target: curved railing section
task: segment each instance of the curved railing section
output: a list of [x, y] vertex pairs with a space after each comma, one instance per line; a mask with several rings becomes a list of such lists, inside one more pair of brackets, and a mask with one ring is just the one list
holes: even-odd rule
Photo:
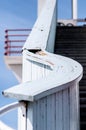
[[[21, 101], [19, 102], [15, 102], [7, 105], [0, 108], [0, 116], [1, 116], [19, 107], [26, 107], [26, 106], [25, 102]], [[23, 116], [25, 116], [25, 114], [23, 110], [22, 111]]]
[[[65, 88], [62, 86], [69, 83], [70, 85], [71, 83], [71, 82], [75, 81], [79, 82], [82, 76], [83, 70], [82, 66], [77, 62], [64, 56], [56, 55], [49, 52], [53, 52], [54, 48], [55, 37], [56, 25], [56, 0], [47, 0], [41, 14], [40, 15], [37, 20], [30, 34], [30, 35], [26, 41], [26, 42], [23, 47], [23, 78], [23, 82], [25, 82], [15, 87], [9, 89], [3, 92], [3, 93], [5, 96], [17, 98], [19, 100], [28, 100], [33, 101], [35, 97], [41, 93], [41, 98], [43, 93], [46, 91], [52, 90], [56, 86], [58, 90], [60, 86], [61, 89]], [[39, 64], [36, 66], [41, 66], [41, 70], [43, 68], [45, 69], [41, 71], [39, 71], [39, 68], [34, 69], [35, 66], [31, 67], [32, 65], [30, 65], [30, 61], [31, 63], [32, 64]], [[35, 73], [39, 73], [40, 76], [34, 78]], [[26, 82], [27, 81], [31, 81], [30, 82]], [[25, 86], [24, 88], [21, 86]], [[35, 72], [32, 71], [36, 70], [35, 71]], [[29, 87], [25, 87], [27, 86], [29, 86]], [[38, 80], [36, 81], [33, 80]]]
[[[35, 24], [26, 42], [23, 47], [23, 66], [22, 77], [23, 77], [22, 81], [23, 83], [8, 89], [3, 92], [4, 95], [8, 97], [17, 98], [15, 99], [27, 101], [31, 106], [28, 105], [28, 107], [26, 110], [28, 115], [27, 114], [26, 118], [30, 118], [31, 120], [24, 120], [27, 121], [27, 130], [30, 126], [30, 130], [34, 130], [33, 125], [32, 117], [30, 117], [31, 113], [34, 114], [30, 111], [32, 111], [30, 107], [34, 107], [34, 105], [30, 104], [30, 102], [34, 102], [48, 96], [53, 94], [56, 93], [55, 96], [58, 96], [55, 98], [56, 104], [57, 102], [56, 98], [60, 101], [59, 102], [55, 109], [62, 109], [61, 114], [59, 113], [56, 115], [60, 114], [61, 117], [65, 119], [66, 115], [68, 115], [66, 127], [66, 125], [62, 126], [64, 122], [59, 120], [56, 123], [62, 127], [61, 129], [68, 127], [66, 128], [69, 130], [78, 130], [79, 128], [79, 115], [78, 96], [78, 84], [81, 78], [83, 73], [83, 69], [81, 65], [77, 62], [73, 60], [66, 57], [65, 57], [51, 53], [52, 52], [54, 51], [55, 36], [56, 28], [56, 0], [47, 0], [44, 7]], [[64, 106], [65, 108], [64, 112], [63, 110]], [[20, 119], [20, 125], [22, 124]], [[54, 130], [56, 129], [51, 128]], [[63, 103], [62, 105], [60, 104]], [[33, 119], [34, 120], [35, 116]], [[32, 120], [32, 124], [31, 123]]]

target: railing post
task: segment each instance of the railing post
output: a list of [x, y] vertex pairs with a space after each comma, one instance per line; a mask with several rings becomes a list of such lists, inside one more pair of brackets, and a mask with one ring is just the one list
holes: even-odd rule
[[[40, 79], [41, 78], [46, 77], [50, 72], [51, 71], [47, 65], [45, 65], [39, 64], [39, 66], [36, 62], [28, 60], [27, 60], [26, 56], [27, 57], [25, 52], [27, 51], [25, 50], [23, 50], [23, 69], [22, 73], [23, 71], [22, 77], [23, 75], [23, 83], [29, 81], [29, 82]], [[51, 9], [54, 8], [53, 12], [51, 13], [53, 14], [50, 20], [51, 20], [51, 28], [47, 28], [51, 30], [50, 33], [50, 35], [48, 39], [47, 48], [48, 51], [53, 52], [54, 50], [55, 35], [56, 25], [56, 5], [54, 5], [54, 7], [50, 7], [49, 10], [53, 10]], [[27, 125], [27, 130], [30, 129], [30, 130], [34, 130], [33, 125], [33, 119], [32, 114], [33, 116], [32, 104], [28, 102], [27, 113], [27, 118], [26, 123], [27, 121], [26, 127]], [[44, 6], [44, 4], [46, 4], [47, 3], [48, 6], [48, 3], [45, 1], [47, 0], [38, 0], [38, 14], [40, 18], [40, 15]], [[18, 122], [20, 123], [19, 124], [21, 125], [23, 120]], [[50, 5], [52, 4], [50, 3], [53, 2], [48, 0]], [[28, 43], [28, 39], [27, 38], [26, 44]], [[40, 28], [38, 27], [41, 31], [41, 26]], [[40, 19], [41, 21], [42, 23], [42, 19]], [[40, 21], [39, 24], [41, 24]], [[30, 40], [33, 41], [33, 40], [34, 39]], [[20, 129], [23, 130], [25, 129]], [[45, 26], [44, 24], [43, 26]], [[55, 1], [54, 2], [55, 4]], [[29, 44], [30, 46], [30, 43]], [[36, 43], [35, 44], [36, 46]]]
[[73, 19], [77, 20], [77, 0], [72, 0], [72, 19]]

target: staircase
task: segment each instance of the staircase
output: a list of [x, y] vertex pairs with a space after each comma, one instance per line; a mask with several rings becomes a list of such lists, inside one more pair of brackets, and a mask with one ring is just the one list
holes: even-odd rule
[[69, 27], [67, 26], [59, 26], [57, 27], [56, 36], [55, 51], [56, 54], [59, 54], [72, 58], [80, 63], [81, 63], [84, 68], [84, 74], [82, 79], [80, 83], [80, 89], [79, 87], [80, 91], [80, 127], [81, 129], [79, 130], [86, 130], [86, 27], [84, 26]]

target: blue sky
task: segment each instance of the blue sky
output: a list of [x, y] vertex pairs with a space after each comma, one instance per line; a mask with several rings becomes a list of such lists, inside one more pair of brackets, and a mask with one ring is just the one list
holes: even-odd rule
[[[3, 58], [4, 50], [4, 34], [5, 36], [4, 30], [6, 29], [27, 28], [32, 28], [32, 26], [33, 26], [37, 16], [37, 0], [5, 0], [1, 0], [0, 3], [0, 107], [6, 104], [15, 101], [12, 99], [10, 99], [3, 97], [1, 93], [2, 91], [3, 90], [14, 85], [18, 84], [18, 82], [11, 71], [7, 69], [7, 68], [4, 62], [4, 56]], [[71, 6], [71, 4], [70, 6], [71, 0], [59, 0], [59, 4], [58, 2], [59, 8], [59, 13], [58, 17], [61, 18], [70, 18], [71, 14], [70, 10]], [[6, 123], [12, 127], [17, 130], [17, 120], [16, 122], [17, 114], [16, 116], [17, 111], [12, 112], [2, 117], [0, 117], [0, 120], [4, 121]], [[86, 16], [86, 9], [85, 4], [86, 6], [86, 1], [84, 0], [83, 4], [82, 1], [83, 0], [78, 0], [78, 18], [85, 18]]]
[[[15, 100], [3, 97], [2, 95], [2, 91], [7, 88], [15, 85], [19, 83], [18, 82], [12, 72], [9, 70], [8, 69], [5, 64], [4, 59], [4, 39], [5, 41], [4, 37], [5, 35], [4, 31], [7, 29], [9, 29], [13, 28], [11, 29], [22, 28], [32, 28], [33, 25], [36, 19], [37, 15], [37, 1], [35, 0], [8, 0], [10, 1], [6, 0], [1, 0], [0, 3], [0, 45], [1, 43], [0, 48], [0, 107], [11, 102], [15, 101]], [[12, 127], [13, 128], [17, 130], [17, 110], [13, 111], [15, 112], [11, 112], [7, 114], [2, 117], [0, 117], [0, 121], [1, 120]]]

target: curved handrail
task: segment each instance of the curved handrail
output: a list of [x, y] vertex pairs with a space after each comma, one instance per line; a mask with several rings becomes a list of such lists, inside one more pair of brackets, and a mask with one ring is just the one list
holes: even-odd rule
[[0, 108], [0, 116], [2, 116], [2, 115], [7, 113], [8, 112], [13, 110], [19, 107], [25, 106], [25, 103], [21, 101], [22, 102], [16, 102], [6, 105], [5, 106]]
[[[30, 71], [28, 62], [32, 61], [32, 65], [34, 61], [35, 62], [38, 63], [38, 67], [40, 64], [48, 66], [49, 72], [49, 73], [46, 77], [46, 75], [38, 80], [34, 81], [30, 80], [32, 82], [27, 82], [25, 81], [30, 81], [25, 79], [24, 83], [21, 84], [9, 89], [5, 91], [4, 90], [4, 95], [7, 96], [11, 97], [16, 98], [19, 100], [26, 100], [33, 101], [39, 98], [44, 96], [47, 92], [48, 90], [48, 94], [50, 94], [54, 92], [57, 88], [57, 91], [64, 89], [65, 84], [70, 84], [75, 81], [79, 82], [82, 76], [83, 70], [82, 66], [77, 62], [73, 60], [63, 56], [57, 55], [48, 52], [53, 52], [54, 48], [55, 37], [56, 25], [56, 0], [47, 0], [43, 9], [34, 26], [24, 46], [23, 47], [23, 65], [25, 65], [23, 69], [24, 69], [24, 74], [26, 75], [22, 76], [25, 78], [25, 76], [29, 77], [28, 75], [32, 74], [30, 72], [29, 74], [26, 72]], [[51, 90], [54, 89], [53, 91]]]

